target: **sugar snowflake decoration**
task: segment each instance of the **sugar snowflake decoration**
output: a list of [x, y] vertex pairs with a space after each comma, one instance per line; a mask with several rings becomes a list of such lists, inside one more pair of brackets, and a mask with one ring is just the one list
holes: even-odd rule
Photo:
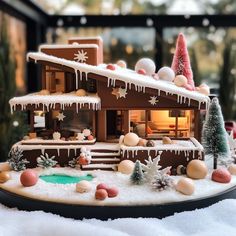
[[38, 162], [37, 166], [43, 168], [47, 168], [54, 167], [57, 163], [58, 162], [54, 160], [55, 156], [49, 157], [50, 156], [46, 153], [43, 155], [39, 155], [41, 156], [37, 158], [37, 164]]
[[144, 176], [146, 181], [150, 183], [152, 182], [155, 176], [160, 175], [166, 174], [170, 171], [171, 167], [167, 167], [161, 170], [160, 170], [162, 166], [158, 165], [158, 164], [160, 160], [160, 156], [162, 152], [160, 152], [160, 154], [156, 157], [153, 160], [150, 155], [148, 159], [149, 160], [145, 160], [146, 164], [141, 164], [142, 168], [142, 169], [144, 172]]
[[88, 53], [83, 50], [80, 51], [79, 49], [77, 54], [76, 52], [74, 55], [74, 60], [78, 61], [76, 62], [85, 63], [86, 62], [88, 58], [87, 54]]
[[159, 101], [156, 96], [151, 96], [149, 102], [151, 105], [156, 105]]

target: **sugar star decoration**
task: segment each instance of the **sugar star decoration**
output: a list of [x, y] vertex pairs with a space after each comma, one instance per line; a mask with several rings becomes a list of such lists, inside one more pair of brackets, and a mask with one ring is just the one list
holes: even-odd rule
[[58, 120], [59, 121], [63, 121], [66, 116], [62, 113], [60, 113], [56, 116]]
[[119, 97], [121, 98], [123, 98], [121, 97], [126, 98], [127, 92], [127, 90], [120, 87], [118, 90], [119, 94]]
[[74, 60], [76, 60], [76, 61], [81, 63], [85, 63], [88, 58], [87, 54], [88, 53], [83, 51], [85, 50], [78, 50], [78, 53], [75, 53], [74, 56]]
[[119, 97], [119, 88], [112, 88], [112, 95], [115, 95], [118, 100]]
[[155, 105], [158, 103], [156, 102], [160, 102], [159, 101], [156, 96], [150, 96], [149, 104], [150, 103], [151, 105]]
[[121, 97], [126, 98], [127, 92], [127, 90], [120, 87], [121, 88], [112, 88], [112, 95], [115, 95], [117, 99], [121, 98], [123, 98]]

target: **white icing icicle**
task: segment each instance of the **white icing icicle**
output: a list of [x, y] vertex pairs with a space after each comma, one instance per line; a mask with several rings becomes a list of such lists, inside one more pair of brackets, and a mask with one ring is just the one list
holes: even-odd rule
[[76, 107], [76, 111], [77, 113], [80, 108], [83, 108], [87, 103], [89, 107], [89, 109], [97, 110], [101, 108], [101, 101], [99, 97], [91, 96], [77, 96], [74, 94], [68, 93], [70, 94], [52, 95], [39, 95], [36, 93], [32, 94], [29, 94], [21, 97], [17, 97], [13, 98], [9, 101], [11, 110], [11, 112], [15, 111], [17, 105], [20, 105], [21, 109], [22, 110], [26, 110], [27, 105], [35, 105], [37, 109], [40, 105], [41, 104], [43, 104], [43, 110], [49, 111], [51, 109], [55, 109], [56, 105], [56, 104], [60, 104], [62, 110], [63, 110], [67, 107], [71, 107], [74, 103]]

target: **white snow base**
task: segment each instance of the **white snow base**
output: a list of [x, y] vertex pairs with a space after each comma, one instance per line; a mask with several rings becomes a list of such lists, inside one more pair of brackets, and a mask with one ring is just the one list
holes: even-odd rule
[[[222, 184], [211, 181], [208, 175], [206, 179], [200, 180], [194, 180], [196, 190], [192, 196], [186, 196], [178, 192], [173, 189], [160, 192], [152, 190], [152, 188], [148, 185], [137, 186], [130, 183], [130, 176], [118, 172], [93, 170], [94, 171], [84, 171], [68, 168], [55, 168], [44, 170], [37, 168], [38, 173], [44, 175], [56, 173], [78, 176], [85, 175], [89, 173], [95, 177], [92, 181], [92, 191], [82, 194], [75, 192], [75, 184], [57, 184], [47, 183], [40, 179], [35, 186], [25, 188], [21, 185], [19, 180], [20, 174], [19, 172], [11, 172], [12, 179], [5, 183], [0, 185], [0, 187], [9, 191], [33, 198], [56, 202], [62, 202], [89, 205], [144, 205], [159, 204], [173, 202], [177, 202], [209, 196], [219, 193], [231, 187], [236, 185], [236, 176], [232, 176], [231, 182], [227, 184]], [[106, 183], [110, 186], [117, 186], [119, 189], [119, 195], [115, 198], [109, 198], [104, 201], [95, 200], [94, 196], [95, 194], [96, 185], [103, 182]], [[172, 176], [175, 182], [181, 177], [179, 176]]]
[[236, 236], [236, 200], [228, 199], [203, 209], [187, 212], [178, 213], [173, 216], [167, 217], [161, 220], [153, 218], [140, 218], [136, 219], [128, 218], [103, 221], [92, 219], [77, 220], [60, 217], [49, 213], [45, 213], [41, 211], [30, 212], [20, 211], [16, 209], [10, 209], [0, 204], [0, 235], [9, 236], [20, 236], [27, 235], [38, 236], [55, 235], [60, 236], [75, 235], [88, 236], [92, 235], [101, 236], [136, 236], [140, 235], [145, 236], [155, 235], [166, 236], [215, 236], [219, 235]]

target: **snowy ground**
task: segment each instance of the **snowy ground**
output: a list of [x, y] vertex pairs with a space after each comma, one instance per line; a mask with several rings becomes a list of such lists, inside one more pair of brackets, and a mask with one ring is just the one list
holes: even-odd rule
[[[186, 196], [177, 192], [173, 189], [160, 192], [154, 190], [148, 185], [137, 186], [130, 183], [128, 175], [125, 175], [118, 172], [104, 171], [81, 171], [69, 168], [55, 168], [46, 170], [38, 169], [39, 173], [44, 175], [56, 173], [65, 174], [75, 176], [85, 175], [90, 172], [95, 178], [91, 181], [93, 189], [88, 193], [80, 194], [75, 191], [75, 184], [57, 184], [47, 183], [40, 179], [35, 186], [24, 188], [20, 183], [19, 179], [20, 173], [18, 172], [11, 172], [12, 179], [0, 186], [2, 188], [15, 193], [30, 197], [49, 201], [60, 202], [89, 205], [141, 205], [158, 204], [172, 202], [176, 202], [204, 197], [216, 194], [236, 185], [236, 176], [232, 176], [232, 181], [228, 184], [222, 184], [211, 181], [209, 176], [203, 180], [194, 180], [196, 190], [192, 196]], [[102, 182], [106, 183], [111, 186], [118, 186], [120, 194], [115, 198], [109, 198], [104, 201], [95, 200], [94, 196], [96, 185]], [[173, 180], [177, 181], [180, 176], [173, 176]]]
[[93, 235], [100, 236], [140, 236], [138, 235], [147, 236], [215, 236], [225, 236], [236, 236], [236, 200], [229, 199], [220, 202], [207, 208], [188, 212], [179, 213], [161, 220], [153, 218], [140, 218], [136, 219], [128, 218], [104, 221], [93, 219], [83, 221], [63, 218], [49, 213], [45, 213], [41, 211], [29, 212], [19, 211], [15, 209], [9, 209], [0, 204], [0, 236], [46, 236], [50, 235], [65, 236], [69, 235], [72, 236], [76, 235], [85, 236], [89, 236]]

